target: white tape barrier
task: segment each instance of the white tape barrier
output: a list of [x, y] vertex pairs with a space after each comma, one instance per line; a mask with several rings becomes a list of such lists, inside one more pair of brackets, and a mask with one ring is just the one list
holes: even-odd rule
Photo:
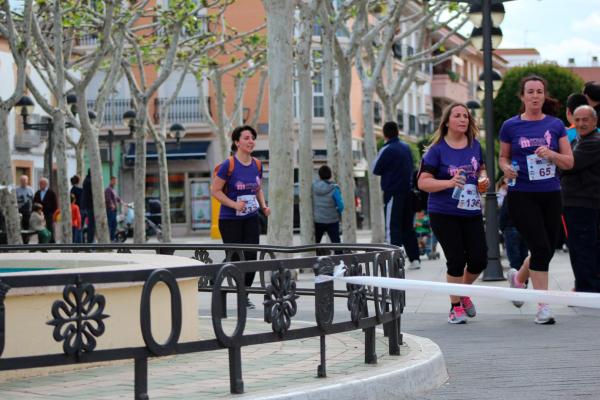
[[418, 290], [435, 293], [458, 296], [479, 296], [514, 301], [520, 301], [536, 303], [544, 303], [596, 308], [600, 309], [600, 294], [590, 293], [536, 290], [530, 290], [448, 283], [442, 282], [424, 281], [396, 278], [365, 276], [343, 276], [346, 266], [342, 263], [335, 267], [334, 276], [322, 275], [316, 276], [315, 283], [337, 280], [347, 283], [356, 285], [375, 286], [382, 288], [401, 290]]

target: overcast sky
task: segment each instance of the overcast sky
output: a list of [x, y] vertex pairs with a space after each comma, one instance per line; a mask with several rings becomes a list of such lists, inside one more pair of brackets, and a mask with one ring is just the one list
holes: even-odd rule
[[566, 65], [569, 58], [574, 58], [577, 66], [590, 66], [592, 57], [597, 55], [600, 60], [600, 0], [513, 0], [504, 3], [506, 11], [505, 18], [501, 26], [503, 33], [503, 41], [500, 48], [510, 48], [533, 47], [539, 51], [543, 59], [556, 61], [561, 65]]

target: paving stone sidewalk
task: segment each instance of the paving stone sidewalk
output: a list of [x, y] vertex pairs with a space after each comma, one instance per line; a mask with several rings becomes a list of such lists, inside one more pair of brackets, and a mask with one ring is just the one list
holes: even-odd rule
[[[410, 356], [410, 348], [402, 345], [400, 357], [387, 355], [387, 339], [381, 334], [377, 335], [378, 365], [368, 365], [364, 363], [364, 334], [359, 330], [341, 334], [327, 335], [327, 378], [316, 378], [319, 361], [319, 337], [245, 347], [242, 350], [243, 374], [245, 393], [250, 396], [285, 390], [299, 385], [333, 383], [336, 378], [382, 369], [399, 362], [401, 358]], [[228, 350], [214, 351], [173, 356], [149, 360], [148, 382], [150, 399], [209, 399], [230, 397], [229, 388]], [[96, 399], [100, 400], [131, 399], [134, 393], [134, 373], [133, 362], [118, 365], [90, 368], [78, 371], [0, 383], [0, 399]], [[249, 319], [244, 333], [257, 333], [269, 329], [270, 325], [256, 319]], [[199, 318], [199, 331], [202, 338], [214, 337], [210, 320], [206, 318]], [[234, 321], [224, 320], [224, 329], [232, 329]]]

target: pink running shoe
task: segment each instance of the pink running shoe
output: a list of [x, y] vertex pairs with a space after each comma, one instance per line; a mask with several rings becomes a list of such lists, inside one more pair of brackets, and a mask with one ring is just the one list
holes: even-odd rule
[[[513, 288], [525, 289], [525, 285], [521, 283], [517, 282], [517, 275], [518, 271], [516, 269], [510, 268], [507, 274], [507, 279], [509, 282], [510, 287]], [[512, 301], [513, 305], [518, 308], [522, 307], [524, 303], [523, 301]]]
[[467, 321], [467, 317], [465, 311], [465, 309], [461, 306], [456, 306], [451, 308], [450, 313], [449, 311], [448, 323], [455, 324], [465, 324]]
[[472, 318], [476, 316], [476, 310], [473, 303], [470, 298], [471, 297], [461, 297], [460, 299], [461, 305], [464, 309], [466, 313], [469, 318]]

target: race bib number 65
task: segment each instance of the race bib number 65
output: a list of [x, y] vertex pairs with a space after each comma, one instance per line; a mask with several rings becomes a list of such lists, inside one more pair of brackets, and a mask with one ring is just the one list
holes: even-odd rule
[[551, 178], [555, 176], [556, 172], [556, 165], [550, 161], [546, 159], [538, 157], [536, 154], [531, 154], [526, 157], [529, 179], [531, 181], [542, 180]]

